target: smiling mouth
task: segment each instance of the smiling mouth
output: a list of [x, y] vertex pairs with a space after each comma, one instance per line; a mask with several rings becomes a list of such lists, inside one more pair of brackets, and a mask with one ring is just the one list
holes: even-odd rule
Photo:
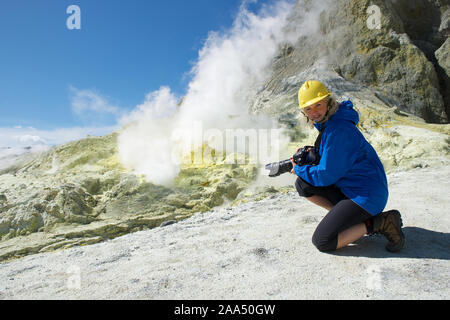
[[321, 115], [312, 117], [312, 120], [316, 122], [320, 121], [325, 117], [323, 116], [319, 116]]

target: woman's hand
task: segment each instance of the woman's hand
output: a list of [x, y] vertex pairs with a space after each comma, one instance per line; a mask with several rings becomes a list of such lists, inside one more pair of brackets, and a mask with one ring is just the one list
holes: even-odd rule
[[296, 174], [294, 170], [296, 165], [297, 165], [294, 161], [292, 157], [291, 156], [290, 160], [293, 166], [292, 170], [289, 172], [292, 174]]

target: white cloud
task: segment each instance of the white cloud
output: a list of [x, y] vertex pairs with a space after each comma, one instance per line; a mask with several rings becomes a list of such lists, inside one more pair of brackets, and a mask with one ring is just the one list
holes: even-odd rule
[[6, 127], [0, 128], [0, 147], [28, 147], [38, 145], [57, 145], [86, 137], [88, 135], [95, 135], [93, 136], [103, 135], [111, 132], [117, 130], [118, 126], [94, 127], [83, 127], [61, 128], [50, 130], [39, 130], [32, 127], [23, 128], [22, 126], [15, 126], [10, 128]]
[[124, 110], [110, 102], [108, 98], [103, 96], [94, 90], [86, 89], [78, 89], [71, 85], [69, 88], [71, 95], [70, 100], [73, 113], [80, 117], [81, 119], [91, 123], [103, 123], [107, 122], [112, 123], [125, 114]]
[[17, 156], [25, 153], [46, 151], [52, 146], [61, 144], [72, 141], [78, 140], [84, 138], [88, 135], [95, 136], [100, 136], [109, 133], [118, 129], [118, 126], [108, 127], [85, 127], [59, 128], [52, 130], [39, 130], [32, 127], [23, 127], [19, 125], [12, 127], [6, 127], [0, 128], [0, 170], [15, 163]]
[[19, 124], [11, 127], [6, 127], [0, 128], [0, 158], [3, 156], [12, 156], [27, 152], [40, 151], [48, 149], [51, 146], [57, 145], [84, 138], [88, 135], [97, 136], [104, 135], [116, 130], [119, 128], [119, 120], [125, 113], [122, 109], [110, 103], [107, 98], [92, 90], [80, 89], [70, 86], [72, 111], [87, 125], [83, 126], [66, 128], [57, 128], [49, 130], [43, 130], [37, 129], [31, 126], [26, 127]]
[[23, 143], [27, 143], [34, 144], [41, 143], [46, 144], [46, 141], [39, 136], [35, 135], [25, 134], [24, 135], [20, 135], [12, 137]]

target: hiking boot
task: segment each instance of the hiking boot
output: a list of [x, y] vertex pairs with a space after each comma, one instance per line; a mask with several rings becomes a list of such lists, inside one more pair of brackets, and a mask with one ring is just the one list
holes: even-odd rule
[[402, 221], [401, 216], [399, 211], [395, 210], [391, 210], [389, 211], [383, 212], [373, 218], [373, 232], [378, 233], [383, 235], [387, 238], [388, 242], [385, 249], [391, 252], [396, 252], [402, 249], [404, 245], [405, 241], [405, 237], [401, 229], [402, 225]]

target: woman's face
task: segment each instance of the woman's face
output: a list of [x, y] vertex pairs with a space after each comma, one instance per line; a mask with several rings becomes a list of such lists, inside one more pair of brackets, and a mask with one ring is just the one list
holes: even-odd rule
[[324, 99], [304, 108], [302, 110], [307, 117], [311, 120], [316, 122], [321, 121], [324, 117], [327, 111], [327, 109], [328, 99]]

